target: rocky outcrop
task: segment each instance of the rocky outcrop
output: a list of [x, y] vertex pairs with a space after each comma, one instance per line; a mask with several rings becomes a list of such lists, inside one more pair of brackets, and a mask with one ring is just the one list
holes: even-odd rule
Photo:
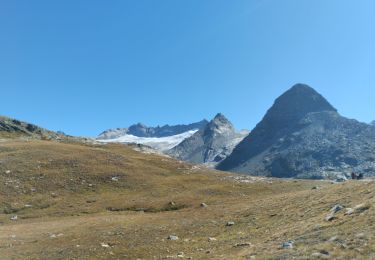
[[186, 139], [178, 145], [170, 150], [167, 154], [179, 159], [196, 163], [204, 163], [210, 166], [214, 166], [225, 158], [231, 153], [233, 149], [248, 133], [246, 130], [239, 133], [236, 132], [232, 124], [223, 114], [219, 113], [206, 126], [206, 127], [200, 130], [190, 137]]
[[11, 138], [25, 137], [35, 139], [55, 140], [70, 139], [70, 140], [77, 139], [77, 140], [80, 138], [74, 138], [65, 134], [62, 132], [57, 132], [51, 131], [33, 124], [32, 124], [15, 119], [3, 116], [0, 116], [0, 137]]
[[254, 175], [281, 177], [316, 178], [335, 178], [343, 175], [349, 177], [352, 171], [367, 174], [375, 174], [375, 127], [342, 117], [328, 101], [313, 89], [306, 85], [297, 84], [277, 99], [274, 104], [268, 111], [263, 119], [255, 128], [233, 151], [217, 168], [223, 170], [227, 170]]
[[60, 135], [52, 131], [47, 130], [36, 125], [25, 122], [10, 118], [2, 116], [0, 116], [0, 133], [6, 133], [16, 135], [28, 136], [32, 137], [43, 138], [53, 138], [58, 136]]

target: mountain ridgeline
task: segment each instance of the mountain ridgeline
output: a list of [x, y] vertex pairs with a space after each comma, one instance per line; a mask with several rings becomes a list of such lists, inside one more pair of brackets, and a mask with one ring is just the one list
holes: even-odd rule
[[205, 119], [198, 122], [186, 125], [183, 124], [170, 126], [170, 125], [159, 126], [155, 127], [149, 127], [145, 125], [140, 123], [132, 125], [128, 128], [121, 128], [109, 129], [103, 132], [99, 135], [97, 139], [103, 139], [101, 140], [112, 139], [117, 138], [127, 134], [127, 135], [131, 135], [139, 137], [145, 137], [149, 138], [154, 137], [158, 138], [171, 136], [181, 134], [193, 130], [199, 129], [203, 129], [209, 122]]
[[217, 166], [218, 169], [254, 175], [281, 177], [316, 178], [347, 177], [353, 172], [368, 174], [375, 174], [375, 127], [340, 116], [336, 109], [323, 97], [309, 86], [302, 84], [297, 84], [277, 99], [274, 104], [268, 111], [262, 120], [248, 136], [236, 146], [232, 153]]

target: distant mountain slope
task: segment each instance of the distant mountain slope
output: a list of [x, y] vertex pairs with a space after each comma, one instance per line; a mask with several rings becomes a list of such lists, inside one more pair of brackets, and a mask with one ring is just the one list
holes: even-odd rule
[[370, 124], [374, 126], [375, 126], [375, 120], [370, 123]]
[[201, 120], [201, 121], [194, 123], [186, 125], [183, 124], [179, 125], [174, 125], [172, 126], [168, 125], [153, 127], [149, 127], [145, 125], [140, 123], [132, 125], [128, 128], [123, 128], [109, 129], [103, 132], [99, 135], [97, 139], [102, 140], [118, 138], [125, 135], [130, 135], [140, 137], [165, 137], [177, 135], [193, 130], [198, 130], [203, 128], [207, 125], [208, 121], [206, 120]]
[[371, 174], [375, 174], [375, 127], [342, 117], [338, 114], [336, 109], [323, 97], [307, 85], [297, 84], [277, 99], [274, 104], [268, 111], [263, 119], [256, 127], [233, 151], [217, 168], [223, 170], [227, 170], [255, 175], [262, 175], [280, 177], [323, 178], [332, 176], [349, 175], [353, 171]]
[[212, 166], [223, 160], [227, 156], [231, 153], [233, 149], [249, 132], [245, 132], [237, 133], [229, 120], [223, 115], [219, 113], [215, 117], [215, 118], [206, 125], [206, 127], [197, 132], [169, 151], [168, 154], [179, 159], [197, 163], [205, 163]]

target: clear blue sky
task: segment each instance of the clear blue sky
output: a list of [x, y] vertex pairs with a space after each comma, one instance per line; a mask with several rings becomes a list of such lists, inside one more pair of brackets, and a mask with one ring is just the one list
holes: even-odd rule
[[297, 82], [307, 83], [320, 92], [345, 116], [367, 122], [375, 119], [375, 1], [371, 0], [203, 0], [132, 0], [105, 1], [87, 0], [41, 1], [1, 0], [0, 5], [0, 87], [1, 93], [0, 114], [32, 122], [53, 130], [61, 130], [74, 135], [93, 136], [110, 127], [125, 127], [133, 123], [142, 122], [149, 125], [185, 123], [211, 118], [218, 112], [222, 112], [239, 128], [253, 128], [272, 104], [274, 99]]

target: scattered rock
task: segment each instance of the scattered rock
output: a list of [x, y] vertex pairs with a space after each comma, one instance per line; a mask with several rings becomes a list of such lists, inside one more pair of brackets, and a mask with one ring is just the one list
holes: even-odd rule
[[327, 241], [332, 242], [333, 242], [339, 239], [338, 238], [337, 236], [334, 236], [332, 237]]
[[13, 216], [9, 219], [13, 221], [14, 221], [18, 220], [18, 216], [16, 214], [15, 216]]
[[370, 205], [366, 203], [362, 203], [364, 204], [360, 204], [354, 207], [355, 212], [356, 212], [360, 213], [365, 211], [369, 209], [370, 207]]
[[332, 207], [330, 211], [334, 214], [342, 210], [343, 209], [345, 208], [341, 205], [339, 204], [337, 204], [333, 207]]
[[204, 208], [208, 207], [208, 205], [204, 203], [202, 203], [201, 202], [200, 207]]
[[170, 240], [174, 241], [179, 240], [179, 237], [175, 235], [169, 235], [167, 239]]
[[334, 213], [330, 213], [330, 214], [326, 216], [325, 220], [327, 221], [331, 221], [337, 218], [335, 217]]
[[57, 234], [52, 234], [51, 233], [50, 238], [55, 238], [63, 236], [63, 234], [61, 233]]
[[360, 234], [356, 234], [356, 238], [362, 239], [366, 237], [365, 233], [358, 233]]
[[173, 201], [172, 201], [168, 203], [168, 205], [173, 206], [175, 206], [177, 204]]
[[179, 252], [177, 255], [178, 258], [184, 258], [184, 253], [183, 252]]
[[311, 256], [315, 258], [323, 259], [327, 259], [331, 257], [330, 256], [319, 252], [315, 252], [317, 253], [313, 253]]
[[226, 226], [231, 226], [235, 225], [235, 222], [230, 221], [226, 223]]
[[117, 181], [115, 182], [119, 181], [119, 177], [118, 176], [115, 176], [111, 177], [112, 182], [113, 181]]
[[336, 219], [336, 218], [335, 214], [345, 208], [342, 205], [338, 204], [337, 204], [330, 209], [330, 214], [327, 215], [325, 219], [327, 221], [331, 221], [335, 219]]
[[292, 249], [294, 244], [294, 241], [290, 241], [292, 240], [285, 242], [282, 244], [282, 248], [285, 249]]
[[246, 247], [251, 246], [251, 243], [247, 242], [243, 243], [239, 243], [235, 244], [235, 247]]
[[313, 189], [311, 190], [317, 190], [321, 188], [319, 186], [315, 186], [311, 188]]
[[352, 215], [354, 213], [354, 209], [350, 208], [346, 208], [346, 213], [345, 211], [344, 215]]
[[5, 172], [6, 174], [10, 174], [12, 172], [10, 170], [6, 170]]
[[102, 241], [101, 246], [104, 248], [110, 248], [110, 245], [106, 243], [103, 243]]
[[209, 237], [208, 240], [209, 242], [213, 242], [218, 240], [217, 239], [213, 237]]

